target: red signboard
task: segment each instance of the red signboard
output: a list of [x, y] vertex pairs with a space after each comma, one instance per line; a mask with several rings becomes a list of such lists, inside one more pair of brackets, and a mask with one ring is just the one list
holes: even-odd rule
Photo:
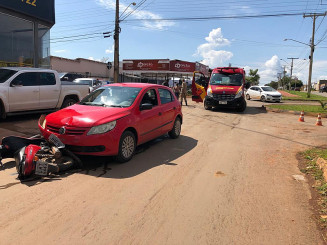
[[123, 60], [123, 70], [129, 70], [148, 71], [169, 71], [169, 60]]
[[201, 72], [205, 75], [208, 76], [209, 74], [209, 67], [200, 63], [197, 62], [195, 66], [195, 70]]
[[195, 63], [182, 61], [177, 60], [173, 60], [171, 61], [170, 62], [170, 71], [183, 72], [193, 73], [195, 70]]

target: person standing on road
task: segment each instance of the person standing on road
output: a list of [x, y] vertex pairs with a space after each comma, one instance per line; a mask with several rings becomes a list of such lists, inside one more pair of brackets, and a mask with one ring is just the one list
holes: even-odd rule
[[187, 93], [187, 84], [185, 80], [186, 79], [182, 79], [181, 90], [181, 106], [184, 98], [185, 102], [185, 103], [187, 107], [187, 101], [186, 97]]
[[180, 91], [181, 89], [179, 83], [175, 83], [174, 88], [173, 86], [173, 91], [177, 99], [178, 101], [179, 99]]
[[169, 81], [167, 80], [163, 82], [162, 85], [165, 86], [169, 87]]

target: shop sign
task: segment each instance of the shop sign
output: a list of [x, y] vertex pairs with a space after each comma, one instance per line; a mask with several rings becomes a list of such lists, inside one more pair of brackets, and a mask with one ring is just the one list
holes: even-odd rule
[[198, 62], [196, 62], [195, 69], [195, 70], [200, 72], [207, 76], [209, 75], [209, 67]]
[[172, 60], [174, 61], [170, 61], [170, 71], [182, 72], [186, 72], [193, 73], [195, 70], [195, 63], [191, 62], [182, 61], [176, 60]]
[[169, 60], [123, 60], [123, 70], [129, 70], [148, 71], [169, 71]]
[[0, 67], [32, 67], [32, 64], [29, 64], [21, 62], [12, 62], [4, 61], [0, 61]]
[[1, 7], [20, 13], [25, 14], [25, 15], [39, 19], [49, 23], [52, 25], [55, 24], [55, 15], [54, 0], [1, 0], [0, 3], [0, 7]]

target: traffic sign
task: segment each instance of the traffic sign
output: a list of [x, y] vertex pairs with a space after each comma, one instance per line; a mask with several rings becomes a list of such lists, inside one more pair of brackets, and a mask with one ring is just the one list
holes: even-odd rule
[[107, 62], [107, 68], [110, 70], [112, 67], [112, 63], [111, 62]]

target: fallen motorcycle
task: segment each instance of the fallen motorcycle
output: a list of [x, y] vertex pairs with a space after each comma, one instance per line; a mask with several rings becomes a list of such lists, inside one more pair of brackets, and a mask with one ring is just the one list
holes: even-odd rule
[[44, 176], [54, 173], [58, 173], [73, 168], [82, 168], [82, 162], [75, 154], [68, 150], [58, 137], [51, 134], [47, 142], [44, 138], [38, 137], [25, 138], [23, 137], [11, 136], [3, 138], [0, 147], [0, 164], [2, 166], [1, 159], [10, 157], [15, 159], [17, 172], [20, 179], [33, 175]]

